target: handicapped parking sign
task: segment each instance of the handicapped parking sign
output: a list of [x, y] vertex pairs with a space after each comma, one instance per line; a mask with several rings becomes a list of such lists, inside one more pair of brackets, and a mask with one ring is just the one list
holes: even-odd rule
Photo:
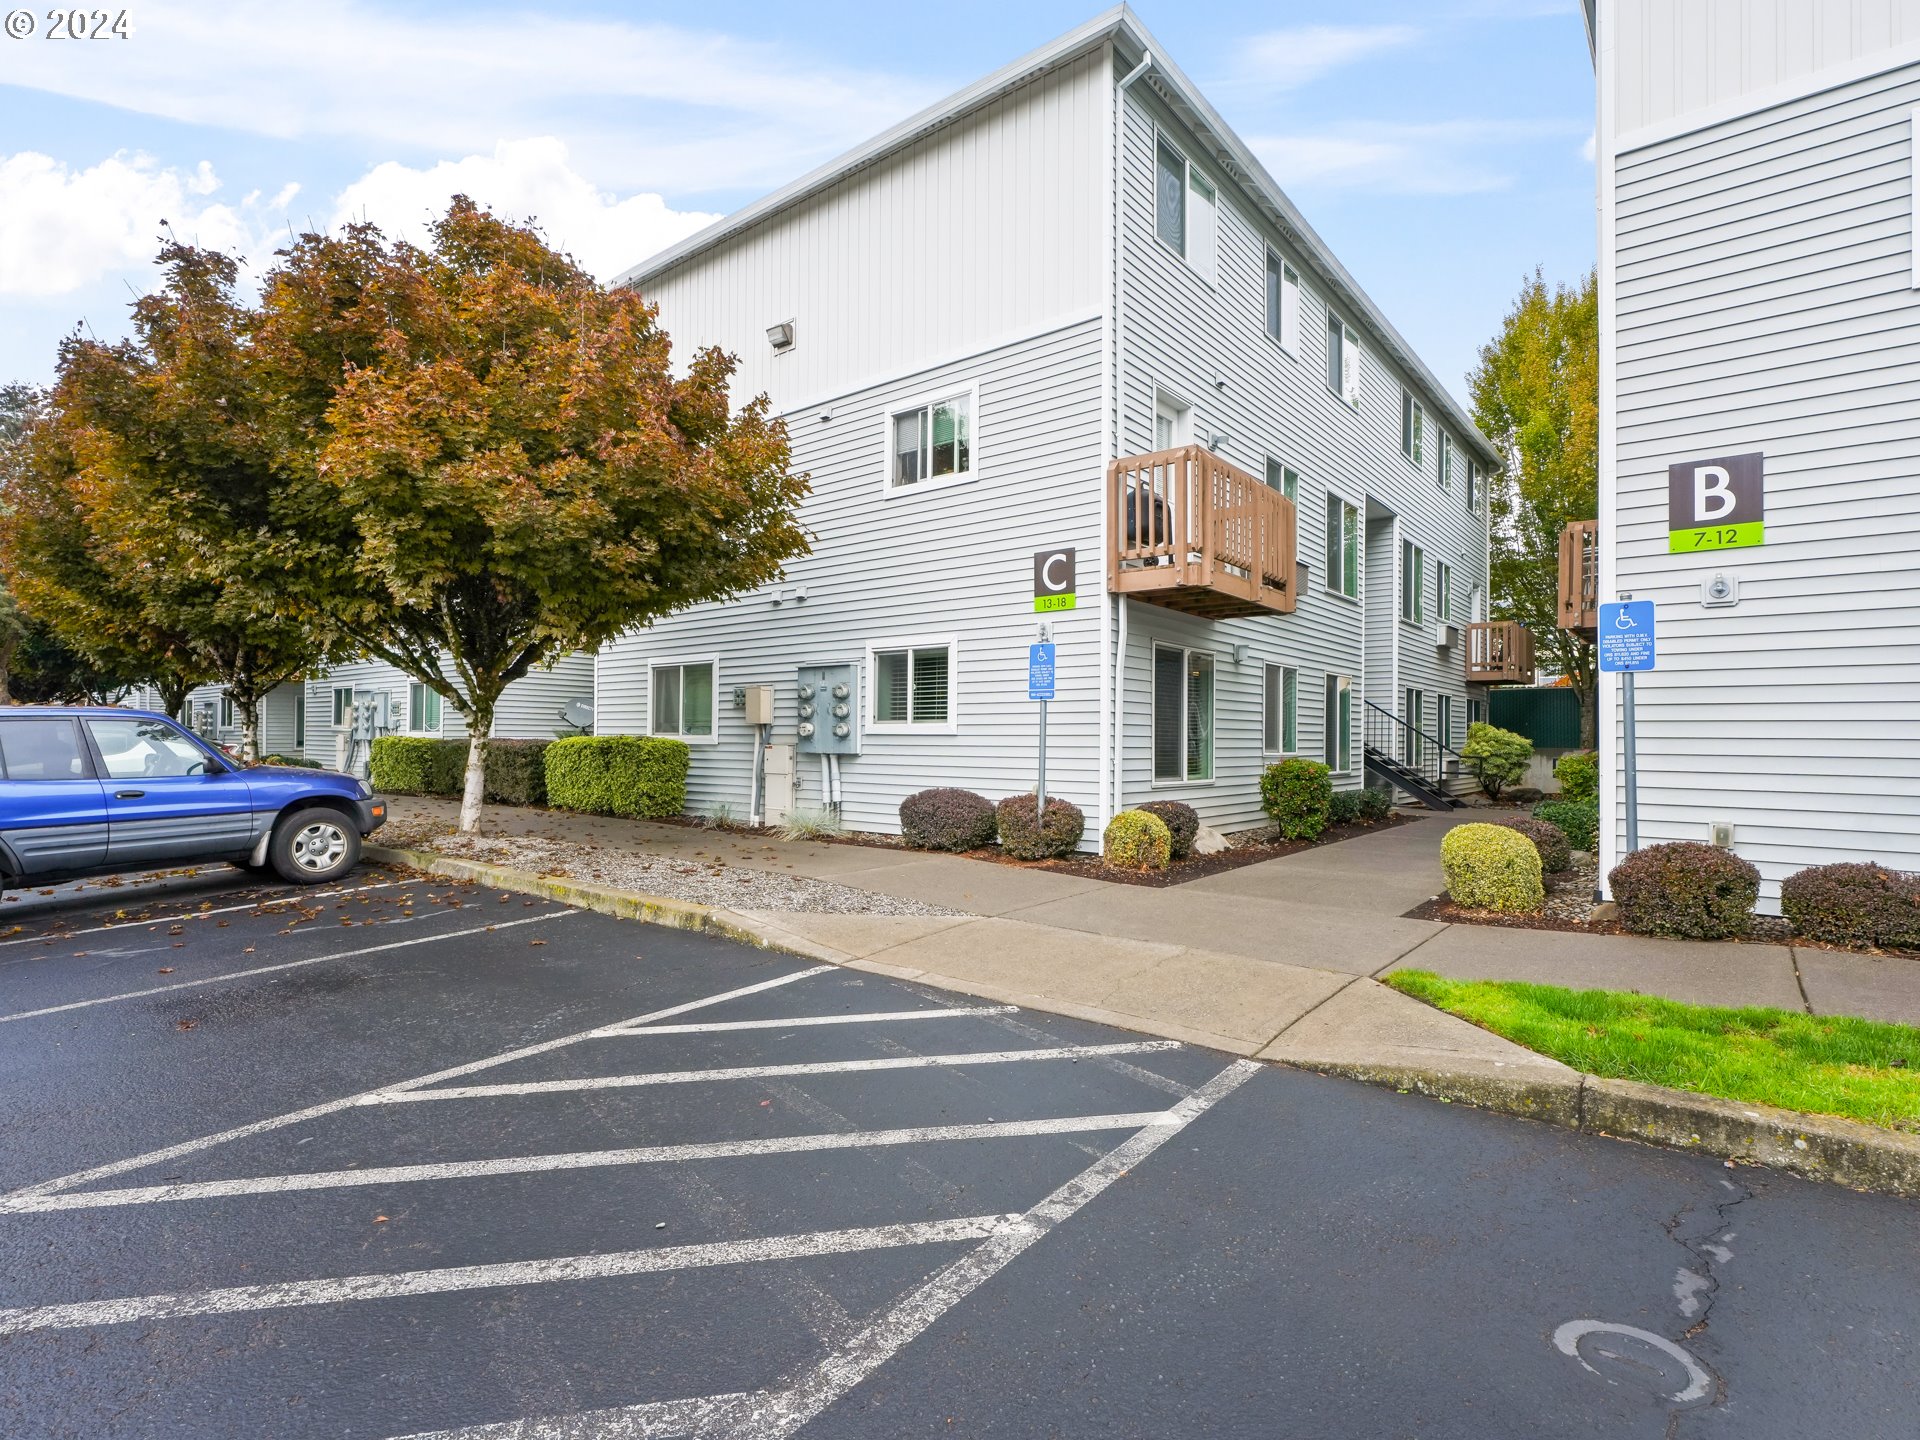
[[1030, 700], [1049, 701], [1055, 699], [1055, 678], [1056, 652], [1054, 643], [1044, 642], [1029, 645], [1028, 695]]
[[1650, 671], [1655, 668], [1654, 602], [1648, 600], [1604, 603], [1598, 606], [1596, 640], [1600, 670], [1609, 673]]

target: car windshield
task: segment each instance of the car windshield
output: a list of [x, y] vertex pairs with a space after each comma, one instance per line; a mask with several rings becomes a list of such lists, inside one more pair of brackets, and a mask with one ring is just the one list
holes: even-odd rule
[[205, 753], [179, 730], [165, 721], [129, 717], [90, 719], [86, 723], [103, 756], [108, 777], [115, 779], [183, 776], [207, 773], [208, 763]]

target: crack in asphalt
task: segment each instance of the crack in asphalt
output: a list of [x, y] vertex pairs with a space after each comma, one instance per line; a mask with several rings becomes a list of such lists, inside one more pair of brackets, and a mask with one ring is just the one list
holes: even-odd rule
[[[1717, 1181], [1729, 1194], [1711, 1204], [1711, 1224], [1693, 1235], [1683, 1229], [1689, 1216], [1696, 1212], [1697, 1202], [1689, 1201], [1662, 1225], [1669, 1239], [1685, 1251], [1693, 1263], [1676, 1271], [1673, 1293], [1683, 1319], [1689, 1323], [1678, 1339], [1690, 1342], [1708, 1329], [1721, 1287], [1719, 1268], [1732, 1259], [1733, 1252], [1724, 1242], [1733, 1238], [1734, 1232], [1729, 1228], [1733, 1211], [1756, 1197], [1757, 1191], [1722, 1176]], [[1706, 1409], [1724, 1405], [1730, 1396], [1727, 1380], [1709, 1361], [1695, 1353], [1694, 1359], [1714, 1377], [1713, 1397]], [[1669, 1414], [1665, 1440], [1675, 1440], [1683, 1416], [1700, 1406], [1691, 1405], [1674, 1408]]]

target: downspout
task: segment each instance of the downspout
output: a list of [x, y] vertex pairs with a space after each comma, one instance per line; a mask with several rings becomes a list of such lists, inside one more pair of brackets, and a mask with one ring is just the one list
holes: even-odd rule
[[[1112, 409], [1108, 419], [1112, 458], [1118, 458], [1125, 444], [1126, 371], [1124, 234], [1125, 210], [1122, 161], [1125, 139], [1125, 98], [1130, 87], [1154, 67], [1152, 51], [1144, 49], [1141, 61], [1116, 84], [1110, 139], [1109, 213], [1112, 230], [1110, 261], [1112, 281]], [[1124, 801], [1125, 679], [1127, 628], [1127, 597], [1115, 594], [1103, 584], [1106, 604], [1117, 609], [1118, 617], [1115, 660], [1111, 670], [1113, 687], [1109, 727], [1111, 739], [1106, 812], [1109, 819], [1121, 809]], [[1110, 542], [1113, 518], [1106, 513], [1113, 500], [1107, 474], [1102, 474], [1103, 551]], [[1103, 647], [1114, 628], [1103, 616]]]

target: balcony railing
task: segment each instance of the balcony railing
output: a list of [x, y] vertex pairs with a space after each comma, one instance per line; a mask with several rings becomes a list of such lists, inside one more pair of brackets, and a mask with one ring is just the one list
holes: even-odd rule
[[1115, 460], [1109, 470], [1109, 590], [1208, 619], [1292, 612], [1296, 602], [1296, 530], [1294, 505], [1285, 496], [1198, 445]]
[[1522, 623], [1514, 621], [1474, 622], [1467, 625], [1467, 680], [1473, 683], [1531, 684], [1535, 677], [1535, 652], [1533, 635]]
[[1570, 522], [1560, 532], [1558, 568], [1558, 628], [1591, 633], [1596, 628], [1599, 581], [1597, 521]]

